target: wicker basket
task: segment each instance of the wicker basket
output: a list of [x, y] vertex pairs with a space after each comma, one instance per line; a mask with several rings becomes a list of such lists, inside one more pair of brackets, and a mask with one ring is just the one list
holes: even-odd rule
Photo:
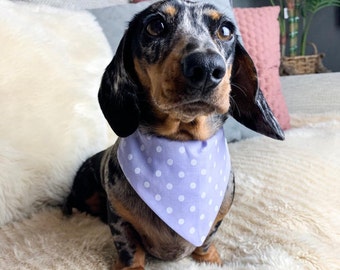
[[330, 71], [326, 68], [325, 68], [322, 62], [322, 58], [326, 55], [318, 53], [316, 45], [313, 43], [308, 43], [313, 46], [314, 50], [314, 55], [298, 56], [286, 57], [282, 57], [281, 62], [280, 75], [295, 75], [302, 74], [321, 73], [328, 72]]

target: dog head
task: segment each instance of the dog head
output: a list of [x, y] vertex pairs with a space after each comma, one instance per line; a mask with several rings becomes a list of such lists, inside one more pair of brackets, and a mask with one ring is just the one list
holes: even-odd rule
[[221, 126], [229, 113], [238, 121], [255, 131], [274, 138], [283, 139], [283, 133], [267, 104], [258, 86], [256, 69], [251, 59], [239, 41], [235, 32], [236, 28], [232, 20], [221, 13], [213, 5], [189, 1], [170, 0], [155, 3], [134, 17], [120, 43], [115, 56], [104, 73], [99, 93], [99, 102], [105, 117], [116, 134], [122, 137], [130, 135], [139, 127], [150, 133], [180, 140], [197, 139], [206, 139], [215, 133]]

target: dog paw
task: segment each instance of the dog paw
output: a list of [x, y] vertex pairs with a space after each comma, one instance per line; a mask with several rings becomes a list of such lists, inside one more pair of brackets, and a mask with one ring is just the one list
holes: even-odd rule
[[199, 248], [195, 250], [195, 251], [192, 255], [193, 259], [196, 261], [201, 263], [202, 262], [220, 265], [220, 266], [223, 264], [219, 254], [215, 246], [213, 245], [211, 245], [208, 249], [207, 251], [203, 251], [203, 250]]
[[122, 267], [113, 266], [112, 270], [145, 270], [145, 268], [140, 266], [134, 267], [126, 267], [120, 268]]
[[146, 269], [142, 266], [138, 265], [127, 266], [124, 266], [120, 263], [119, 262], [112, 266], [111, 270], [143, 270]]

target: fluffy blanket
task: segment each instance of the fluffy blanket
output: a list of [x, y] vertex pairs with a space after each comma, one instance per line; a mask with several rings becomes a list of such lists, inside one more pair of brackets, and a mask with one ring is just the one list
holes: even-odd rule
[[[340, 115], [336, 114], [310, 116], [306, 115], [293, 117], [293, 123], [296, 127], [287, 132], [285, 142], [279, 142], [263, 137], [257, 137], [230, 145], [230, 151], [237, 184], [235, 202], [217, 235], [216, 242], [225, 264], [222, 269], [339, 269], [340, 261], [340, 137]], [[108, 269], [116, 256], [108, 227], [96, 219], [79, 213], [68, 219], [62, 216], [59, 209], [50, 208], [36, 214], [29, 219], [8, 225], [0, 229], [0, 269]], [[178, 262], [163, 262], [153, 259], [148, 260], [147, 269], [162, 270], [199, 269], [212, 270], [218, 267], [195, 263], [190, 257]]]
[[18, 4], [4, 0], [0, 0], [0, 49], [2, 53], [0, 59], [0, 116], [0, 225], [15, 219], [19, 219], [31, 213], [46, 204], [60, 204], [71, 185], [75, 172], [85, 158], [106, 147], [107, 142], [106, 131], [106, 122], [102, 115], [96, 98], [103, 70], [112, 57], [112, 53], [100, 27], [91, 15], [85, 12], [74, 12], [41, 6], [28, 5], [23, 3]]

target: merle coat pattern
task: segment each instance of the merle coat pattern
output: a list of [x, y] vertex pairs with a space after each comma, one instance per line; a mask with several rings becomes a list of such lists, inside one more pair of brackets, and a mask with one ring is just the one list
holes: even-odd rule
[[[221, 13], [213, 5], [190, 1], [169, 0], [155, 3], [134, 17], [120, 43], [115, 56], [106, 69], [102, 79], [98, 97], [104, 115], [115, 133], [121, 137], [129, 136], [138, 128], [145, 134], [164, 137], [171, 140], [206, 140], [217, 132], [222, 126], [229, 114], [249, 128], [272, 138], [283, 139], [284, 135], [267, 104], [263, 95], [258, 86], [257, 75], [253, 62], [239, 41], [232, 20]], [[78, 171], [70, 194], [64, 207], [64, 212], [68, 214], [72, 213], [72, 206], [98, 216], [110, 226], [114, 243], [118, 253], [118, 261], [114, 264], [113, 269], [144, 269], [146, 253], [163, 260], [175, 260], [190, 255], [198, 261], [223, 264], [212, 242], [213, 236], [230, 208], [234, 194], [234, 178], [231, 176], [224, 200], [208, 237], [202, 247], [195, 247], [173, 231], [141, 200], [125, 178], [117, 159], [118, 138], [116, 144], [88, 159]]]

